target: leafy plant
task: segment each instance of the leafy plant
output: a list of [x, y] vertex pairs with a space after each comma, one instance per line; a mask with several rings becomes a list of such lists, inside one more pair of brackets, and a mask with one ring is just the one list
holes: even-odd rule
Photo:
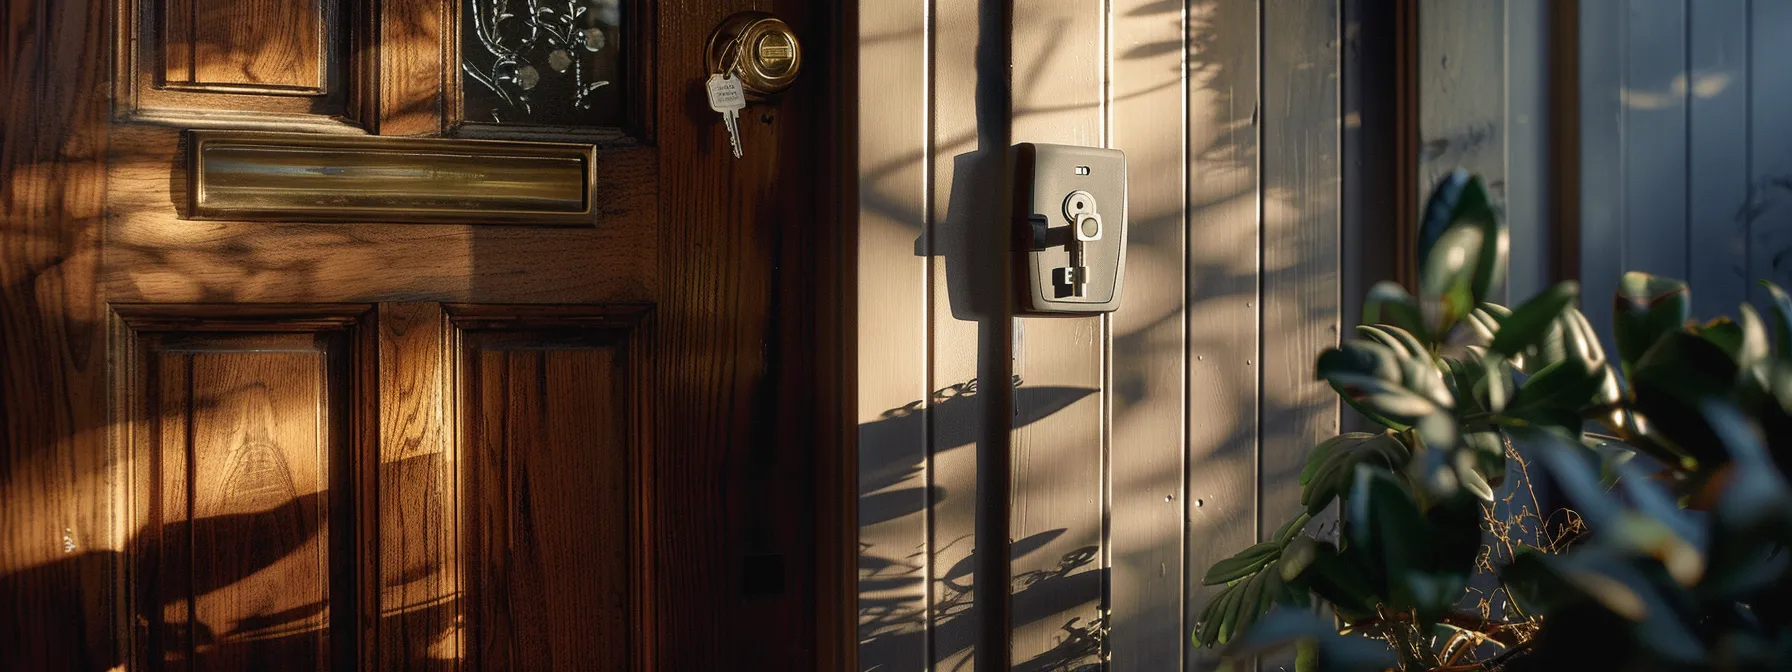
[[[1316, 374], [1382, 431], [1340, 435], [1313, 448], [1301, 473], [1303, 511], [1271, 538], [1211, 567], [1204, 583], [1224, 587], [1206, 606], [1191, 637], [1200, 646], [1226, 645], [1234, 657], [1300, 641], [1300, 669], [1427, 670], [1587, 669], [1792, 669], [1792, 571], [1792, 496], [1785, 477], [1792, 455], [1792, 298], [1770, 284], [1770, 320], [1744, 304], [1737, 317], [1695, 323], [1686, 283], [1635, 272], [1623, 276], [1614, 304], [1615, 362], [1609, 359], [1587, 319], [1576, 308], [1578, 288], [1564, 282], [1511, 310], [1487, 301], [1502, 285], [1509, 244], [1502, 218], [1480, 180], [1460, 171], [1443, 178], [1429, 198], [1419, 236], [1417, 296], [1390, 282], [1371, 289], [1358, 336], [1320, 355]], [[1305, 528], [1335, 502], [1341, 515], [1336, 539], [1314, 538]], [[1528, 481], [1540, 475], [1568, 500], [1546, 515]], [[1510, 467], [1527, 478], [1499, 494]], [[1511, 506], [1519, 489], [1531, 495], [1529, 506]], [[1320, 618], [1311, 607], [1322, 599], [1332, 619]]]

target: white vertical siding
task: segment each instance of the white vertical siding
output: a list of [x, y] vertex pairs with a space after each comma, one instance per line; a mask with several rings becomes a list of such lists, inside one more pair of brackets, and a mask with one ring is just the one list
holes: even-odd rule
[[[861, 4], [860, 441], [861, 517], [861, 670], [1063, 669], [1098, 663], [1115, 670], [1211, 669], [1212, 655], [1187, 649], [1191, 615], [1209, 593], [1198, 585], [1205, 568], [1278, 525], [1298, 499], [1293, 478], [1306, 447], [1337, 428], [1336, 398], [1311, 380], [1311, 361], [1339, 335], [1339, 0], [893, 0]], [[1118, 147], [1128, 153], [1131, 173], [1129, 274], [1122, 310], [1107, 317], [1015, 318], [1007, 310], [1006, 146], [1029, 141]], [[992, 579], [1009, 586], [975, 590]]]

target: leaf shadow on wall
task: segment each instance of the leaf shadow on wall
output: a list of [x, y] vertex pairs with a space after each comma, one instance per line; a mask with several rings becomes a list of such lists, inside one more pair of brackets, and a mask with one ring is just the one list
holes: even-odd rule
[[[942, 657], [973, 648], [980, 635], [974, 581], [981, 560], [974, 549], [933, 578], [928, 576], [927, 548], [883, 549], [861, 542], [859, 557], [859, 633], [861, 662], [893, 660], [918, 649], [931, 627], [933, 648]], [[920, 400], [884, 412], [880, 419], [860, 425], [860, 528], [924, 513], [955, 494], [925, 482], [925, 460], [976, 446], [982, 407], [979, 381], [972, 380], [935, 391], [929, 403]], [[1099, 560], [1099, 549], [1090, 545], [1064, 554], [1051, 569], [1030, 571], [1011, 577], [1013, 620], [1016, 625], [1037, 622], [1099, 599], [1108, 570], [1089, 567]], [[1095, 393], [1095, 389], [1058, 386], [1027, 387], [1014, 380], [1015, 427], [1027, 426]], [[1100, 648], [1099, 623], [1081, 623], [1075, 618], [1061, 627], [1067, 635], [1061, 647], [1027, 664], [1042, 669], [1062, 669], [1064, 663], [1085, 659]], [[1033, 556], [1067, 531], [1057, 528], [1009, 543], [1009, 562]], [[967, 535], [933, 550], [933, 559], [958, 557], [960, 545], [973, 543]], [[928, 435], [929, 428], [937, 450], [924, 458], [915, 451], [914, 438]], [[931, 610], [920, 596], [929, 582], [934, 599]]]

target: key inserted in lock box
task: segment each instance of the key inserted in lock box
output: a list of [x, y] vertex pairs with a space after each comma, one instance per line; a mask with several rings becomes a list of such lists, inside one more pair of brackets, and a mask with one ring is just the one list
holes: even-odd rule
[[1124, 271], [1127, 230], [1126, 160], [1122, 151], [1078, 146], [1025, 143], [1014, 146], [1015, 169], [1013, 176], [1017, 309], [1029, 313], [1095, 313], [1115, 311], [1119, 305]]

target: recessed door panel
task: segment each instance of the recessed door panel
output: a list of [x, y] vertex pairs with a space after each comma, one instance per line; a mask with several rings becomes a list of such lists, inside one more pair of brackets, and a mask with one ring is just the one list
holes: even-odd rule
[[460, 330], [460, 398], [463, 565], [467, 589], [472, 663], [484, 670], [629, 670], [639, 660], [642, 578], [637, 572], [644, 557], [637, 520], [642, 510], [633, 376], [637, 366], [626, 330], [558, 325], [536, 329]]
[[325, 89], [324, 45], [324, 0], [167, 0], [160, 5], [165, 32], [162, 77], [165, 86], [248, 90], [266, 93], [321, 94]]
[[150, 318], [129, 331], [132, 376], [128, 391], [134, 478], [129, 503], [139, 528], [132, 555], [138, 656], [145, 669], [212, 670], [322, 670], [353, 657], [355, 552], [352, 486], [356, 467], [351, 435], [351, 338], [344, 319], [303, 325], [224, 321], [176, 326]]

